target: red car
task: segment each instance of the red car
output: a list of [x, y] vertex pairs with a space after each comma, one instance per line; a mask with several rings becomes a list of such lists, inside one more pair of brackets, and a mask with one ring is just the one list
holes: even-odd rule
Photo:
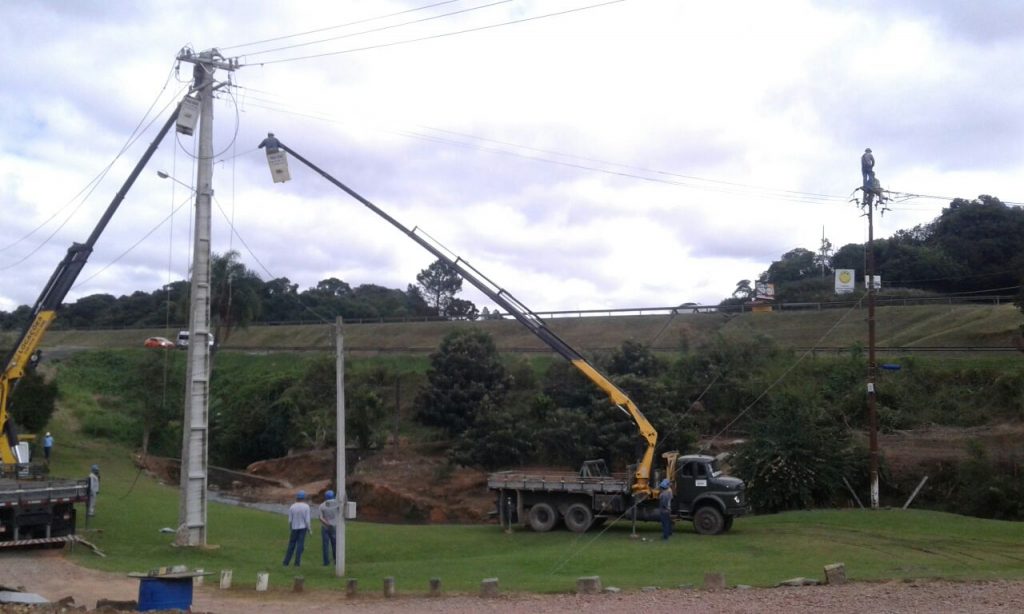
[[163, 337], [149, 337], [144, 342], [144, 347], [148, 348], [167, 349], [172, 349], [175, 347], [175, 343]]

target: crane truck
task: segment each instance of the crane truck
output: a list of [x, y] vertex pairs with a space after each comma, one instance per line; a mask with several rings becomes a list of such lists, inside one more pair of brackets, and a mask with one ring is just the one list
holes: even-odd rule
[[672, 507], [675, 518], [692, 521], [699, 534], [716, 534], [730, 529], [734, 518], [749, 512], [743, 480], [723, 474], [715, 457], [705, 455], [681, 455], [675, 451], [661, 454], [665, 465], [655, 470], [654, 461], [657, 445], [657, 431], [631, 399], [572, 346], [553, 332], [539, 316], [460, 257], [452, 255], [425, 237], [418, 228], [409, 229], [370, 201], [283, 143], [271, 133], [263, 143], [275, 182], [283, 175], [281, 152], [286, 152], [382, 218], [448, 266], [516, 319], [605, 393], [613, 404], [632, 419], [645, 445], [643, 455], [627, 474], [612, 475], [603, 460], [585, 461], [579, 472], [568, 474], [529, 474], [517, 472], [499, 472], [488, 476], [488, 487], [496, 496], [496, 512], [503, 524], [525, 524], [535, 531], [543, 532], [554, 528], [560, 520], [572, 531], [584, 532], [607, 519], [628, 515], [635, 519], [656, 520], [660, 479], [666, 479], [675, 486]]
[[27, 372], [35, 368], [41, 357], [40, 345], [45, 334], [55, 319], [58, 311], [91, 254], [96, 242], [139, 175], [171, 127], [176, 124], [182, 104], [178, 104], [114, 197], [85, 243], [73, 243], [50, 277], [32, 308], [30, 320], [6, 358], [0, 376], [0, 459], [0, 548], [62, 542], [74, 535], [76, 524], [75, 504], [87, 502], [90, 495], [88, 479], [60, 479], [49, 476], [49, 466], [31, 463], [29, 437], [20, 437], [12, 415], [12, 398], [19, 382]]

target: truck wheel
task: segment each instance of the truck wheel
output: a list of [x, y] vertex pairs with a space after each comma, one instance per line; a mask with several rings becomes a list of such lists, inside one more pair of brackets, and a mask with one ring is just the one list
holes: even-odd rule
[[724, 520], [723, 516], [719, 510], [712, 506], [703, 506], [695, 514], [693, 522], [696, 532], [703, 535], [715, 535], [721, 533], [724, 527]]
[[528, 521], [530, 528], [537, 532], [546, 532], [551, 530], [557, 521], [558, 516], [552, 506], [546, 503], [536, 503], [530, 509], [528, 515]]
[[567, 508], [564, 517], [564, 521], [567, 528], [573, 532], [578, 533], [584, 533], [592, 526], [594, 518], [592, 511], [588, 506], [581, 503], [574, 503]]
[[727, 516], [724, 520], [723, 532], [728, 532], [733, 527], [734, 516]]

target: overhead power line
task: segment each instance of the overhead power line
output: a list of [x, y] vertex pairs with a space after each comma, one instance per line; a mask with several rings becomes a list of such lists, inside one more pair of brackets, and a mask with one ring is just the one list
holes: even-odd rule
[[445, 0], [439, 2], [378, 16], [325, 27], [298, 33], [280, 36], [236, 45], [218, 47], [221, 51], [243, 47], [253, 46], [318, 33], [364, 23], [367, 23], [418, 11], [436, 7], [460, 1], [461, 0]]
[[341, 35], [328, 38], [289, 45], [245, 54], [243, 57], [248, 57], [318, 44], [368, 34], [425, 22], [496, 6], [508, 3], [513, 0], [498, 0], [486, 4], [432, 16], [399, 23]]
[[620, 3], [627, 0], [608, 0], [608, 1], [556, 12], [528, 17], [482, 26], [415, 38], [337, 51], [259, 62], [245, 63], [240, 65], [265, 65], [311, 59], [403, 45], [454, 36], [469, 33], [476, 32], [548, 18], [570, 14]]

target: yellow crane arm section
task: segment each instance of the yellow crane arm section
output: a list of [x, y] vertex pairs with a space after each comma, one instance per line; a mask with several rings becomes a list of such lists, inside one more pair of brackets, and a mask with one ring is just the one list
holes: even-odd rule
[[652, 494], [650, 482], [651, 469], [658, 437], [657, 432], [633, 401], [628, 396], [585, 360], [581, 359], [575, 359], [570, 362], [590, 380], [607, 394], [611, 401], [631, 417], [636, 424], [640, 433], [647, 445], [646, 449], [637, 466], [632, 487], [634, 494], [642, 493], [646, 495]]
[[[23, 376], [33, 354], [38, 348], [45, 333], [56, 317], [56, 312], [52, 310], [45, 310], [38, 313], [12, 355], [0, 377], [0, 433], [8, 433], [7, 421], [11, 419], [8, 411], [9, 403], [9, 397], [12, 391], [13, 383]], [[15, 464], [17, 460], [10, 445], [0, 445], [0, 461], [5, 464]]]

